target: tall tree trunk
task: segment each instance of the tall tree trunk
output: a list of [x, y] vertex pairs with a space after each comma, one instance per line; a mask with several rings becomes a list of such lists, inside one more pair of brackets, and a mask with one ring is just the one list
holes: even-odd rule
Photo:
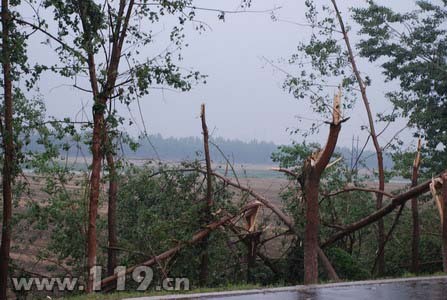
[[[209, 149], [209, 135], [207, 126], [206, 121], [205, 105], [203, 103], [201, 106], [201, 119], [203, 135], [204, 143], [204, 150], [206, 166], [206, 194], [204, 206], [202, 214], [202, 224], [207, 224], [211, 222], [212, 218], [211, 212], [213, 203], [212, 171], [211, 164], [210, 154]], [[203, 238], [201, 245], [200, 279], [199, 277], [199, 281], [201, 286], [206, 286], [208, 280], [209, 266], [208, 243], [208, 236]]]
[[443, 202], [442, 208], [443, 212], [442, 217], [442, 245], [443, 271], [447, 273], [447, 174], [442, 175], [442, 204]]
[[105, 132], [104, 117], [107, 101], [114, 91], [118, 75], [119, 65], [121, 58], [122, 50], [127, 34], [129, 24], [132, 14], [135, 1], [120, 1], [117, 15], [110, 56], [110, 62], [108, 66], [106, 80], [100, 91], [96, 73], [95, 52], [92, 40], [95, 33], [91, 27], [91, 16], [85, 1], [77, 1], [78, 7], [78, 14], [82, 25], [88, 65], [89, 77], [94, 101], [93, 108], [93, 128], [92, 145], [91, 149], [92, 153], [92, 167], [90, 181], [89, 208], [87, 240], [87, 265], [88, 271], [87, 292], [90, 293], [95, 289], [94, 284], [94, 280], [92, 271], [96, 264], [97, 255], [96, 224], [100, 186], [102, 160], [104, 155], [102, 147], [103, 145]]
[[108, 266], [107, 264], [108, 272], [108, 276], [114, 275], [114, 271], [117, 265], [117, 249], [116, 251], [117, 243], [116, 214], [117, 214], [117, 195], [118, 187], [116, 167], [115, 165], [113, 153], [107, 152], [106, 158], [108, 166], [109, 174], [109, 180], [108, 203]]
[[1, 14], [2, 22], [2, 62], [4, 81], [4, 126], [3, 133], [4, 162], [2, 175], [3, 201], [3, 213], [2, 234], [0, 252], [0, 300], [6, 299], [8, 278], [8, 272], [10, 256], [11, 235], [12, 201], [12, 189], [13, 171], [14, 155], [13, 132], [13, 111], [12, 88], [9, 33], [10, 35], [10, 17], [8, 0], [2, 0], [2, 10]]
[[[366, 87], [357, 66], [354, 53], [351, 46], [348, 33], [345, 27], [343, 19], [337, 5], [336, 0], [331, 0], [333, 5], [348, 52], [349, 58], [352, 68], [360, 89], [362, 98], [367, 114], [371, 138], [376, 152], [378, 167], [379, 190], [384, 192], [385, 186], [385, 176], [383, 160], [383, 153], [379, 143], [375, 128], [372, 111], [369, 102], [366, 91]], [[383, 219], [378, 219], [378, 231], [377, 235], [378, 245], [379, 250], [381, 246], [385, 241], [385, 232]], [[382, 275], [385, 269], [384, 252], [382, 252], [378, 259], [378, 275]], [[378, 211], [382, 208], [383, 202], [383, 193], [376, 193], [376, 207]]]
[[104, 116], [105, 106], [107, 98], [100, 98], [99, 86], [96, 74], [96, 67], [93, 47], [90, 43], [92, 34], [90, 29], [87, 10], [83, 1], [79, 1], [79, 15], [83, 26], [86, 43], [88, 43], [87, 57], [89, 77], [90, 83], [92, 90], [94, 104], [93, 105], [93, 125], [92, 144], [91, 148], [92, 154], [92, 168], [89, 183], [90, 187], [89, 194], [88, 222], [87, 237], [87, 287], [86, 291], [89, 293], [95, 290], [94, 283], [94, 277], [93, 270], [96, 265], [97, 255], [96, 224], [100, 187], [101, 171], [103, 155], [101, 147], [103, 143], [104, 129]]
[[[379, 219], [378, 222], [377, 243], [379, 251], [378, 261], [377, 266], [377, 275], [380, 276], [385, 273], [385, 250], [380, 251], [380, 250], [385, 243], [385, 232], [384, 223], [383, 219]], [[383, 195], [381, 194], [377, 194], [376, 203], [376, 208], [378, 211], [382, 208], [383, 202]], [[379, 190], [383, 190], [383, 185], [380, 184], [380, 179], [379, 181]]]
[[94, 122], [92, 142], [92, 168], [90, 180], [89, 216], [88, 217], [87, 246], [87, 265], [89, 276], [87, 287], [87, 291], [91, 292], [95, 290], [94, 284], [94, 280], [92, 271], [96, 265], [97, 258], [96, 221], [97, 219], [98, 205], [100, 190], [101, 170], [103, 155], [101, 147], [103, 139], [104, 129], [104, 114], [103, 110], [96, 110], [94, 113]]
[[[411, 272], [415, 273], [415, 274], [419, 273], [419, 248], [420, 234], [419, 217], [417, 197], [411, 199], [412, 221], [413, 234], [412, 235], [412, 255]], [[413, 164], [412, 177], [412, 187], [416, 186], [418, 182], [418, 177], [421, 160], [420, 155], [421, 157], [421, 138], [419, 138], [417, 152], [416, 157]]]
[[306, 205], [306, 224], [305, 229], [304, 252], [304, 265], [305, 271], [304, 284], [314, 284], [318, 282], [318, 253], [319, 243], [318, 239], [319, 233], [319, 210], [318, 191], [320, 178], [315, 173], [315, 172], [311, 166], [312, 162], [308, 159], [305, 164], [304, 171], [305, 180], [304, 187], [304, 194]]
[[417, 198], [413, 198], [412, 200], [411, 198], [411, 204], [413, 228], [412, 233], [412, 257], [411, 272], [415, 274], [419, 273], [419, 249], [420, 235], [419, 216]]

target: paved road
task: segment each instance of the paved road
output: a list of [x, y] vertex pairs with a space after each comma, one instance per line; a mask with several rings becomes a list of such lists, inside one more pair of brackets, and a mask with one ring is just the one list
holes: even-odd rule
[[447, 299], [447, 276], [434, 277], [399, 279], [345, 283], [341, 283], [310, 286], [301, 286], [249, 291], [240, 291], [220, 293], [197, 294], [191, 295], [175, 295], [156, 298], [154, 297], [138, 298], [138, 300], [167, 299], [188, 299], [211, 300], [317, 300], [397, 300], [401, 299], [420, 300], [442, 300]]
[[447, 279], [441, 280], [417, 281], [411, 282], [389, 283], [335, 287], [313, 288], [308, 290], [266, 293], [260, 294], [230, 296], [228, 297], [218, 297], [205, 298], [211, 300], [231, 300], [235, 299], [242, 300], [349, 300], [358, 300], [362, 299], [367, 300], [395, 300], [399, 299], [424, 300], [442, 300], [447, 299]]

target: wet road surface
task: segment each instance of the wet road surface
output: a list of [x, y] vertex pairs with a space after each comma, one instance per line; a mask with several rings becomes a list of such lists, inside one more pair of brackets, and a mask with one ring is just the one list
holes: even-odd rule
[[441, 279], [418, 280], [395, 282], [389, 282], [373, 284], [360, 284], [341, 286], [325, 286], [306, 289], [301, 289], [294, 291], [272, 292], [268, 292], [245, 295], [207, 297], [202, 299], [223, 300], [316, 300], [379, 300], [394, 300], [398, 299], [425, 300], [442, 300], [447, 299], [447, 278], [439, 278]]
[[433, 276], [431, 277], [422, 277], [395, 279], [355, 282], [347, 282], [306, 286], [295, 286], [279, 288], [271, 288], [254, 290], [219, 292], [196, 294], [170, 295], [154, 297], [147, 297], [127, 299], [128, 300], [153, 300], [158, 299], [171, 300], [175, 299], [222, 300], [398, 300], [402, 299], [417, 300], [447, 300], [447, 276]]

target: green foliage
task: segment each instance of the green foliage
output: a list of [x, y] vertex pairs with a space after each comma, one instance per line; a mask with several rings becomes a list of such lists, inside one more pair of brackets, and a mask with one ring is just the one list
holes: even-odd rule
[[[134, 167], [129, 168], [123, 176], [126, 180], [120, 185], [118, 199], [118, 234], [120, 246], [130, 251], [120, 255], [120, 263], [127, 265], [132, 265], [142, 260], [142, 252], [147, 257], [161, 253], [179, 244], [188, 242], [196, 232], [203, 228], [201, 213], [205, 204], [204, 198], [205, 192], [205, 187], [202, 173], [193, 170], [199, 168], [197, 163], [183, 165], [179, 167], [159, 166], [155, 170], [154, 166]], [[235, 283], [239, 280], [244, 269], [238, 264], [228, 264], [228, 262], [237, 261], [238, 256], [244, 248], [238, 245], [228, 246], [228, 237], [226, 233], [218, 231], [211, 234], [209, 241], [210, 273], [210, 286], [228, 283]], [[188, 277], [192, 284], [198, 282], [199, 274], [199, 254], [201, 250], [199, 245], [184, 248], [166, 267], [167, 272], [172, 276]], [[230, 200], [231, 194], [219, 182], [214, 182], [215, 187], [213, 212], [220, 209], [230, 213], [235, 213], [238, 209]], [[218, 219], [219, 215], [214, 216]]]
[[286, 168], [296, 167], [302, 165], [303, 161], [308, 157], [315, 151], [320, 148], [318, 144], [314, 144], [306, 145], [306, 143], [301, 144], [295, 144], [292, 146], [279, 146], [276, 152], [272, 153], [272, 161], [279, 163], [279, 167]]
[[[355, 79], [351, 69], [343, 39], [338, 28], [338, 24], [335, 18], [335, 13], [331, 8], [326, 5], [319, 6], [312, 0], [305, 1], [307, 9], [305, 15], [308, 23], [312, 29], [310, 39], [299, 43], [297, 49], [297, 53], [293, 54], [288, 62], [295, 71], [288, 74], [283, 86], [285, 90], [293, 95], [296, 99], [308, 101], [313, 110], [321, 116], [330, 118], [332, 111], [332, 103], [334, 92], [338, 86], [343, 86], [343, 99], [342, 104], [344, 109], [350, 109], [355, 101], [356, 97], [356, 93], [354, 87]], [[320, 128], [321, 122], [315, 121], [309, 130], [302, 133], [306, 138], [309, 134], [317, 132]]]
[[369, 1], [368, 7], [353, 9], [355, 21], [361, 25], [362, 40], [358, 45], [361, 55], [373, 62], [378, 61], [388, 81], [398, 81], [400, 88], [387, 94], [387, 98], [400, 110], [398, 115], [408, 118], [409, 125], [414, 126], [417, 132], [421, 134], [426, 142], [426, 154], [431, 172], [437, 172], [444, 169], [447, 161], [444, 154], [447, 143], [447, 137], [445, 127], [445, 117], [447, 113], [447, 107], [444, 100], [447, 94], [447, 87], [445, 79], [447, 50], [447, 44], [445, 24], [447, 20], [447, 10], [443, 1], [415, 1], [416, 9], [410, 12], [398, 13], [387, 7], [379, 5], [373, 1]]
[[366, 268], [360, 264], [358, 260], [352, 257], [349, 253], [342, 249], [338, 248], [331, 248], [327, 251], [328, 259], [332, 262], [335, 269], [340, 277], [347, 280], [363, 280], [368, 279], [370, 275], [368, 270], [364, 269]]

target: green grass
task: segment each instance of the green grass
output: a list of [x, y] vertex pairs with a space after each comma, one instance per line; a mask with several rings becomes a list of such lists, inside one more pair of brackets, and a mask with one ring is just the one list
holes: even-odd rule
[[118, 300], [126, 298], [142, 297], [147, 296], [160, 296], [174, 294], [187, 294], [196, 293], [219, 292], [229, 291], [246, 290], [263, 288], [267, 288], [270, 286], [264, 286], [249, 284], [243, 284], [239, 285], [228, 285], [220, 287], [210, 288], [200, 288], [188, 291], [175, 291], [170, 292], [166, 291], [158, 291], [136, 292], [119, 292], [107, 294], [100, 294], [100, 293], [88, 295], [81, 295], [65, 297], [59, 299], [80, 300]]

